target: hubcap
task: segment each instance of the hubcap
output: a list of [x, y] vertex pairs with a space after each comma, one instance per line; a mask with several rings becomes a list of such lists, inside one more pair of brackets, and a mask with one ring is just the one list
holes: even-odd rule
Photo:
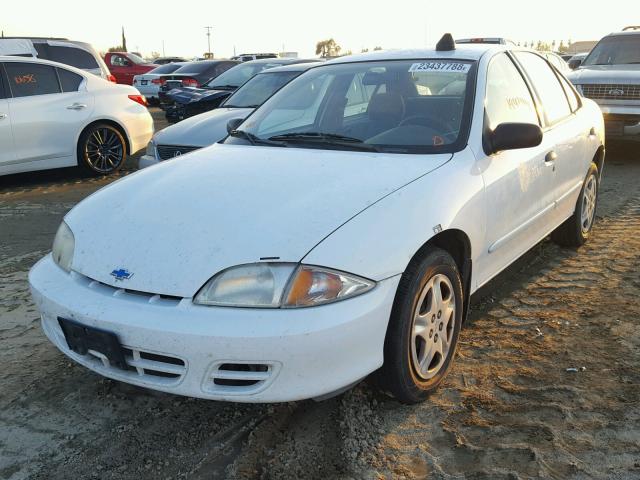
[[595, 175], [591, 175], [585, 185], [582, 197], [581, 216], [581, 225], [582, 233], [584, 234], [589, 232], [593, 223], [595, 214], [597, 195], [597, 181]]
[[101, 128], [95, 130], [89, 137], [86, 144], [85, 151], [86, 158], [91, 167], [98, 172], [105, 173], [110, 172], [117, 168], [122, 161], [124, 149], [119, 137], [115, 132], [107, 128]]
[[415, 308], [413, 318], [411, 344], [411, 353], [414, 370], [422, 379], [429, 379], [435, 376], [442, 368], [449, 354], [453, 337], [455, 322], [455, 296], [453, 287], [448, 277], [438, 273], [428, 281], [422, 290]]

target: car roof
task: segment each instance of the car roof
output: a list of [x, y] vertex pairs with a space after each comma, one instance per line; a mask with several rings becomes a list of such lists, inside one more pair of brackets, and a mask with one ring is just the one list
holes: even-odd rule
[[[15, 55], [4, 56], [0, 55], [0, 62], [9, 62], [32, 63], [47, 65], [66, 69], [74, 72], [87, 78], [93, 78], [94, 75], [88, 73], [84, 70], [74, 67], [70, 65], [43, 59], [31, 57], [13, 56]], [[94, 77], [99, 78], [98, 75]]]
[[607, 35], [607, 37], [616, 36], [627, 36], [640, 35], [640, 30], [626, 30], [628, 31], [623, 31], [613, 32]]
[[309, 61], [302, 63], [297, 63], [275, 67], [270, 68], [266, 69], [259, 73], [260, 75], [269, 73], [288, 72], [300, 72], [305, 71], [309, 69], [324, 64], [320, 61]]
[[434, 49], [411, 49], [378, 51], [367, 53], [343, 56], [328, 61], [326, 64], [347, 63], [370, 61], [399, 60], [430, 59], [452, 59], [479, 60], [485, 53], [509, 50], [513, 47], [508, 45], [496, 44], [462, 44], [454, 50], [442, 51], [437, 51]]
[[261, 59], [252, 60], [241, 63], [241, 65], [256, 65], [268, 63], [279, 63], [283, 65], [289, 64], [299, 60], [298, 59], [290, 58], [265, 58]]

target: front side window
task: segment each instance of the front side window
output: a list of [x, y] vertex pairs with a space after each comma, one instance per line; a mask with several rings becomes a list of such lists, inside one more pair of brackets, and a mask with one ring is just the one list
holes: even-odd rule
[[500, 123], [525, 123], [538, 124], [539, 121], [534, 102], [530, 92], [522, 76], [512, 61], [506, 54], [502, 53], [493, 58], [488, 68], [485, 104], [485, 113], [488, 130], [494, 130]]
[[6, 73], [9, 80], [10, 89], [13, 97], [23, 97], [41, 95], [47, 94], [60, 93], [60, 87], [55, 68], [51, 66], [32, 63], [7, 62], [5, 66]]
[[130, 63], [126, 58], [119, 55], [112, 55], [110, 61], [111, 65], [121, 67], [125, 67], [130, 65]]
[[275, 92], [300, 73], [298, 72], [281, 72], [277, 73], [267, 73], [256, 75], [246, 83], [238, 90], [225, 102], [224, 107], [233, 108], [256, 108], [269, 98]]
[[541, 57], [536, 54], [529, 52], [516, 52], [516, 57], [523, 66], [533, 85], [542, 105], [548, 123], [553, 124], [570, 115], [571, 111], [567, 98], [556, 74], [546, 61]]
[[583, 62], [582, 66], [593, 65], [635, 64], [640, 64], [640, 34], [626, 34], [605, 37], [595, 46]]
[[311, 148], [382, 151], [392, 153], [428, 153], [457, 150], [465, 142], [470, 108], [470, 99], [475, 83], [475, 62], [463, 60], [443, 60], [417, 59], [336, 64], [313, 68], [292, 81], [273, 96], [242, 125], [240, 134], [226, 140], [230, 143], [238, 143], [249, 138], [255, 142]]

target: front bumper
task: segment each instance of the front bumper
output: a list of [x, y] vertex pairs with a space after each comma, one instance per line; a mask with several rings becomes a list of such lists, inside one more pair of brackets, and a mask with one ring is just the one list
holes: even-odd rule
[[610, 139], [616, 139], [635, 140], [640, 141], [640, 106], [635, 106], [613, 105], [604, 103], [600, 103], [601, 101], [595, 100], [598, 104], [603, 114], [605, 125], [606, 136]]
[[[339, 390], [363, 378], [382, 365], [384, 339], [399, 276], [382, 281], [370, 292], [348, 300], [318, 307], [298, 309], [250, 309], [195, 306], [189, 298], [177, 299], [130, 292], [105, 285], [73, 272], [69, 274], [60, 269], [48, 254], [32, 268], [29, 278], [33, 298], [41, 313], [44, 332], [54, 345], [75, 361], [106, 377], [144, 387], [192, 397], [239, 402], [278, 402], [320, 397]], [[79, 355], [68, 348], [58, 321], [59, 316], [87, 325], [115, 332], [129, 353], [130, 370], [121, 370], [92, 355]], [[228, 365], [247, 367], [230, 371]]]
[[138, 169], [141, 169], [149, 167], [157, 164], [160, 163], [158, 159], [154, 156], [148, 155], [144, 155], [140, 157], [138, 164]]

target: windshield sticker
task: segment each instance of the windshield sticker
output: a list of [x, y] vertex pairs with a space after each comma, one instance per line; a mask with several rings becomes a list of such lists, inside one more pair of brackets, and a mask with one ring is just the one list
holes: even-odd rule
[[470, 70], [471, 64], [467, 63], [432, 61], [427, 62], [415, 63], [409, 68], [409, 72], [428, 72], [437, 71], [461, 73], [466, 73]]

